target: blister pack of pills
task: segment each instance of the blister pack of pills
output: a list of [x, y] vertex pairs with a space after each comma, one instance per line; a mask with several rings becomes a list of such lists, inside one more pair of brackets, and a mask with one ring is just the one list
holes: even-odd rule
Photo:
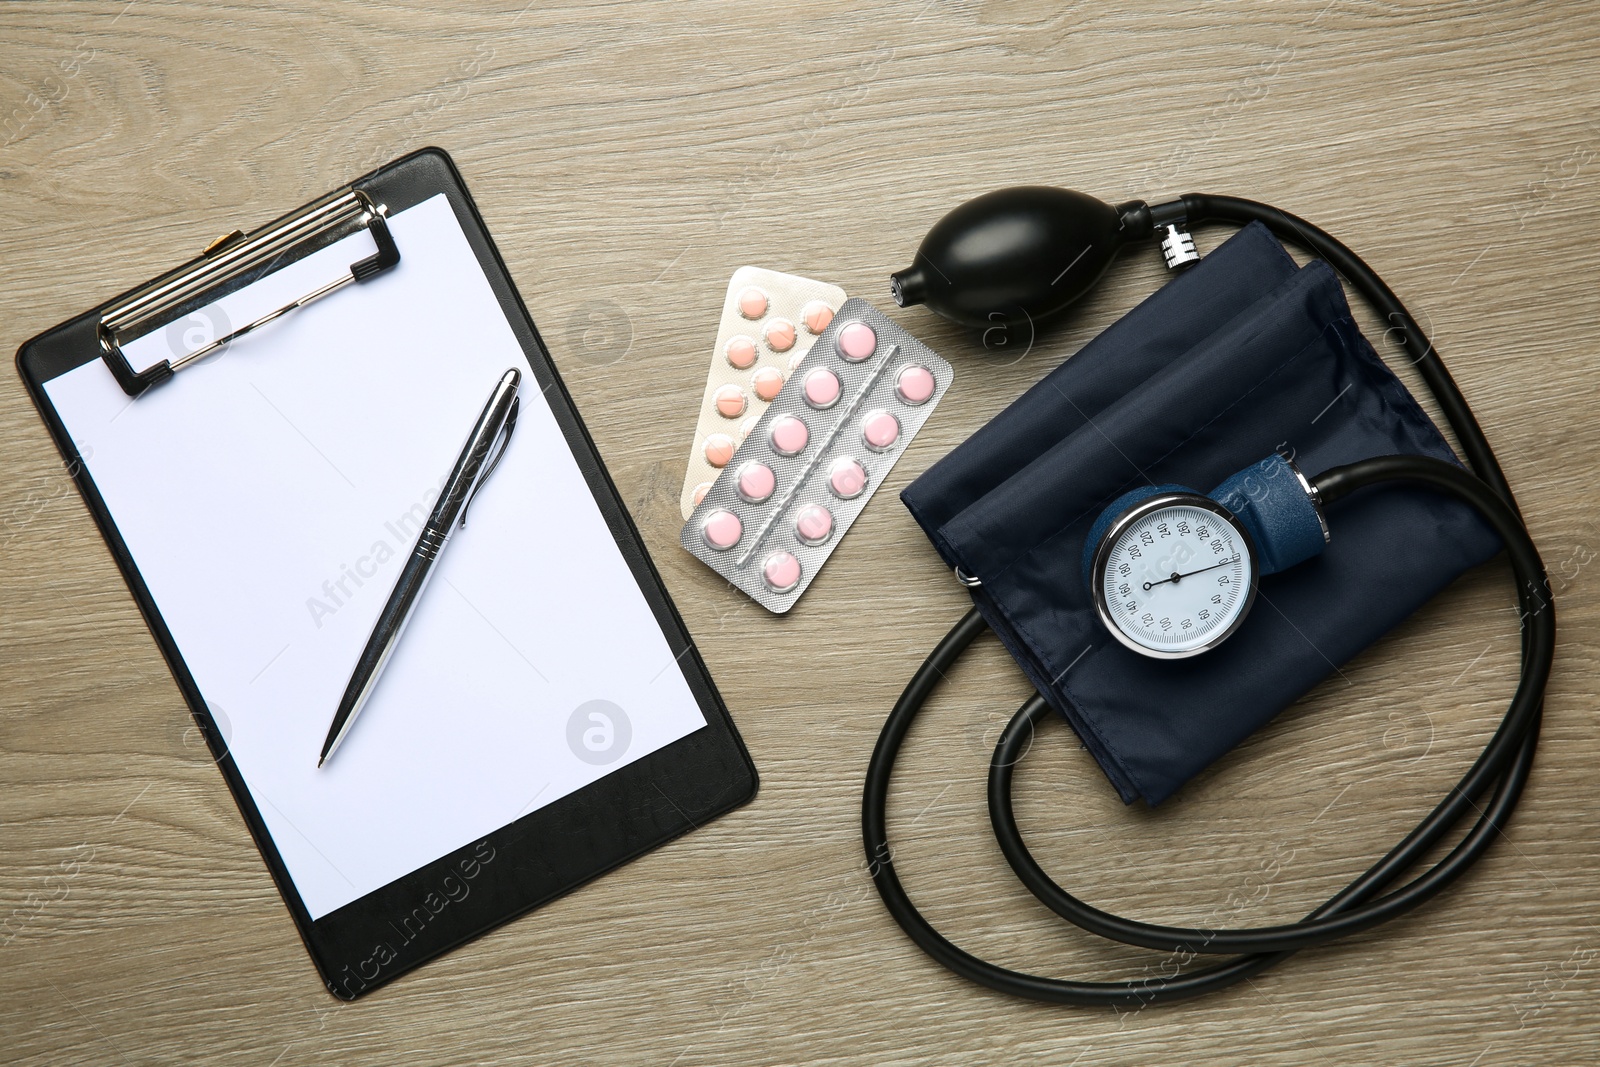
[[953, 376], [948, 363], [861, 298], [847, 300], [705, 494], [681, 532], [681, 545], [771, 612], [784, 613], [798, 600], [946, 391]]
[[838, 286], [761, 268], [744, 266], [735, 271], [730, 280], [680, 499], [682, 515], [687, 518], [782, 387], [791, 372], [830, 323], [846, 296]]

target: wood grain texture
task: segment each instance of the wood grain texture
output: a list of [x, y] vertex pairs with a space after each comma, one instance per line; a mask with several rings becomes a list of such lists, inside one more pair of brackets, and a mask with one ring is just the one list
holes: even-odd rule
[[[754, 804], [349, 1006], [325, 994], [149, 634], [15, 375], [0, 378], [0, 1060], [16, 1063], [923, 1063], [1581, 1064], [1600, 1061], [1600, 817], [1595, 798], [1600, 592], [1596, 419], [1600, 14], [1583, 2], [1315, 0], [1058, 4], [1028, 0], [767, 6], [709, 0], [645, 3], [326, 4], [123, 0], [0, 7], [0, 347], [9, 352], [34, 333], [189, 256], [219, 231], [255, 225], [413, 147], [439, 143], [457, 160], [762, 771]], [[677, 549], [676, 489], [726, 276], [746, 262], [822, 277], [878, 302], [932, 220], [968, 195], [1029, 180], [1070, 185], [1113, 199], [1203, 189], [1263, 198], [1315, 219], [1370, 258], [1430, 328], [1502, 457], [1557, 586], [1561, 639], [1538, 766], [1508, 835], [1471, 876], [1416, 916], [1293, 960], [1246, 985], [1198, 1002], [1119, 1015], [1013, 1002], [964, 983], [922, 956], [884, 913], [862, 867], [858, 833], [860, 780], [877, 730], [909, 671], [965, 606], [894, 493], [1161, 280], [1148, 255], [1125, 265], [1072, 318], [1024, 353], [996, 353], [920, 310], [896, 316], [958, 365], [957, 386], [792, 618], [769, 617]], [[1123, 807], [1064, 727], [1044, 731], [1021, 777], [1020, 809], [1037, 855], [1088, 900], [1152, 919], [1245, 923], [1298, 917], [1402, 835], [1470, 761], [1500, 714], [1516, 666], [1516, 624], [1503, 563], [1469, 576], [1154, 813]], [[1055, 974], [1113, 977], [1162, 968], [1160, 956], [1098, 943], [1052, 919], [1010, 876], [989, 834], [982, 792], [988, 750], [1025, 688], [1006, 656], [986, 641], [962, 664], [915, 731], [892, 798], [892, 832], [909, 889], [954, 940], [1000, 962]], [[625, 323], [633, 340], [619, 363], [586, 340], [597, 315]]]

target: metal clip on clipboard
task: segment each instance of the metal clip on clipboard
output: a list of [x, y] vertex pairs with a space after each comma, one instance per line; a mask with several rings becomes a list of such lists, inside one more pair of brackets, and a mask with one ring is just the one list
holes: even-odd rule
[[[97, 328], [103, 358], [125, 393], [135, 397], [232, 341], [353, 282], [362, 282], [398, 264], [401, 256], [387, 226], [385, 206], [374, 203], [366, 193], [352, 187], [318, 200], [299, 213], [276, 222], [248, 237], [236, 231], [213, 242], [196, 264], [142, 287], [104, 311]], [[122, 344], [149, 333], [216, 298], [322, 246], [364, 227], [370, 231], [377, 248], [376, 254], [352, 264], [348, 273], [176, 359], [162, 361], [136, 372], [122, 350]]]

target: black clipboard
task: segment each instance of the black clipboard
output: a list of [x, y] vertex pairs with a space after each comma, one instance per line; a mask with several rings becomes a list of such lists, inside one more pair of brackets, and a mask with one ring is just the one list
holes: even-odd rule
[[[402, 157], [255, 231], [219, 239], [200, 258], [30, 339], [19, 348], [16, 365], [178, 683], [330, 993], [351, 1000], [477, 935], [527, 912], [751, 799], [758, 786], [756, 770], [529, 315], [450, 157], [438, 148], [427, 148]], [[130, 397], [156, 386], [183, 367], [159, 366], [136, 373], [121, 354], [118, 335], [124, 328], [147, 329], [158, 308], [174, 316], [231, 287], [239, 287], [360, 226], [371, 228], [379, 253], [315, 296], [337, 301], [336, 289], [386, 269], [396, 255], [383, 218], [444, 193], [549, 404], [603, 517], [670, 648], [680, 649], [684, 675], [707, 726], [313, 921], [215, 722], [76, 447], [44, 390], [45, 383], [90, 361], [101, 360]]]

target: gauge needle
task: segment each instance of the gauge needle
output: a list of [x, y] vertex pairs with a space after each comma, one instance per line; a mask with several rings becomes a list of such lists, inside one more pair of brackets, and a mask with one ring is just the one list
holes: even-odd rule
[[1176, 583], [1183, 578], [1224, 566], [1230, 565], [1237, 562], [1239, 557], [1237, 555], [1210, 566], [1182, 574], [1175, 572], [1168, 578], [1162, 579], [1155, 582], [1148, 582], [1142, 583], [1143, 590], [1148, 591], [1156, 586], [1170, 582]]

